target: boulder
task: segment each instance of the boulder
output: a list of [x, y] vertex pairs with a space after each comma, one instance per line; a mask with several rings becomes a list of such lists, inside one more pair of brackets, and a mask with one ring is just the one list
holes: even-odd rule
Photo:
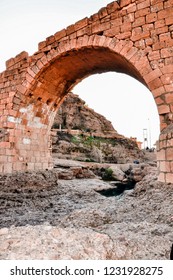
[[125, 174], [119, 167], [115, 165], [111, 165], [110, 168], [110, 170], [111, 168], [113, 172], [112, 173], [112, 179], [116, 180], [117, 181], [122, 181], [126, 178]]

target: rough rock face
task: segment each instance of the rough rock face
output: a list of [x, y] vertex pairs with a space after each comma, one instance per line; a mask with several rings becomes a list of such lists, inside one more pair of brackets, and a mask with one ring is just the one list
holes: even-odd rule
[[[92, 229], [82, 228], [77, 229], [73, 228], [63, 228], [52, 226], [49, 223], [44, 225], [30, 226], [15, 228], [13, 227], [9, 229], [0, 229], [0, 243], [3, 239], [3, 245], [1, 246], [0, 259], [55, 259], [65, 260], [94, 259], [104, 259], [102, 260], [111, 259], [116, 259], [116, 255], [114, 252], [114, 245], [111, 239], [108, 235], [93, 231]], [[15, 239], [11, 237], [15, 235]], [[31, 243], [31, 238], [32, 240], [32, 246]], [[25, 246], [23, 243], [24, 240]]]
[[[170, 250], [173, 239], [172, 229], [173, 225], [172, 215], [173, 211], [173, 186], [157, 182], [157, 178], [156, 167], [148, 164], [137, 167], [128, 165], [118, 166], [116, 167], [126, 174], [130, 167], [133, 176], [141, 174], [141, 179], [133, 188], [124, 190], [120, 193], [117, 192], [116, 182], [106, 182], [98, 178], [86, 179], [76, 179], [75, 174], [72, 180], [65, 180], [59, 179], [59, 170], [55, 169], [53, 171], [17, 173], [12, 175], [0, 176], [0, 259], [161, 259], [169, 259]], [[64, 162], [64, 167], [61, 162], [61, 168], [68, 169], [67, 162]], [[71, 164], [70, 168], [78, 166]]]
[[81, 130], [91, 132], [96, 132], [101, 135], [101, 134], [105, 135], [108, 133], [112, 133], [119, 135], [113, 127], [110, 121], [109, 121], [103, 116], [97, 113], [92, 109], [88, 107], [85, 103], [79, 96], [72, 93], [69, 93], [59, 109], [57, 115], [56, 115], [53, 127], [55, 128], [59, 128], [60, 123], [61, 124], [62, 129], [70, 129]]
[[113, 138], [95, 137], [83, 135], [82, 134], [74, 136], [66, 132], [57, 132], [53, 137], [53, 157], [56, 158], [71, 159], [81, 161], [101, 162], [122, 163], [132, 162], [137, 159], [143, 162], [144, 158], [144, 153], [140, 150], [138, 148], [135, 142], [128, 139], [124, 137], [120, 138]]
[[71, 159], [82, 161], [108, 162], [117, 163], [122, 163], [131, 162], [135, 159], [143, 159], [143, 154], [138, 148], [136, 142], [121, 135], [115, 130], [110, 121], [109, 121], [103, 116], [86, 106], [84, 101], [72, 93], [69, 93], [67, 97], [59, 109], [54, 122], [53, 128], [60, 128], [61, 126], [62, 131], [52, 130], [53, 148], [53, 156], [58, 158]]

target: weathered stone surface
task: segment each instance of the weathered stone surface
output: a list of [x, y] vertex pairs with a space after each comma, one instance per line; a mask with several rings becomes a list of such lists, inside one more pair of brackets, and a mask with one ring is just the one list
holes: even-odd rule
[[135, 160], [144, 161], [145, 156], [143, 151], [139, 150], [136, 143], [122, 136], [122, 138], [111, 138], [98, 137], [84, 136], [80, 134], [75, 136], [67, 133], [60, 133], [58, 132], [56, 136], [54, 135], [53, 140], [54, 138], [53, 147], [53, 158], [66, 159], [71, 159], [81, 161], [87, 161], [103, 163], [127, 163], [127, 162], [131, 163]]
[[[147, 165], [147, 175], [130, 190], [126, 190], [120, 194], [116, 194], [115, 189], [117, 187], [112, 185], [99, 179], [89, 179], [57, 180], [57, 170], [52, 171], [9, 175], [0, 176], [0, 259], [161, 259], [169, 259], [170, 248], [173, 241], [172, 229], [173, 195], [173, 188], [171, 184], [165, 184], [157, 182], [156, 167]], [[109, 191], [109, 195], [103, 195], [104, 190]], [[73, 161], [69, 164], [73, 168]], [[128, 170], [126, 165], [124, 171]]]
[[[30, 226], [18, 228], [13, 228], [13, 227], [9, 229], [9, 234], [2, 238], [0, 236], [0, 242], [4, 243], [2, 248], [1, 246], [0, 259], [44, 259], [61, 260], [100, 259], [105, 260], [110, 258], [115, 259], [116, 255], [114, 245], [111, 239], [108, 235], [93, 231], [92, 229], [82, 228], [77, 229], [73, 228], [61, 228], [48, 225], [33, 226], [35, 227]], [[23, 237], [25, 240], [25, 247], [23, 241]], [[15, 234], [15, 238], [11, 237]], [[117, 251], [117, 255], [121, 253]]]
[[85, 102], [78, 96], [70, 93], [59, 109], [55, 118], [52, 131], [52, 141], [53, 145], [52, 149], [54, 158], [71, 159], [83, 161], [108, 162], [117, 163], [133, 162], [136, 158], [142, 160], [143, 160], [144, 156], [143, 152], [138, 149], [136, 142], [121, 135], [114, 129], [110, 121], [87, 106], [85, 106]]
[[125, 173], [119, 168], [117, 167], [119, 166], [110, 166], [111, 170], [113, 171], [112, 176], [113, 179], [119, 181], [123, 181], [125, 178]]
[[119, 136], [117, 132], [112, 125], [110, 121], [108, 121], [105, 117], [100, 114], [96, 113], [93, 109], [89, 108], [85, 103], [79, 96], [72, 93], [69, 93], [64, 101], [60, 107], [58, 111], [54, 121], [53, 128], [59, 128], [61, 124], [61, 129], [74, 130], [79, 130], [83, 132], [90, 132], [92, 136], [92, 134], [96, 133], [96, 135], [102, 135], [106, 137], [112, 136]]

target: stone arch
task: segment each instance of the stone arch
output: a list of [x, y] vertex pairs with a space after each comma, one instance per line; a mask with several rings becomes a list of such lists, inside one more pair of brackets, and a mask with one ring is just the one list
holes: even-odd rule
[[[173, 43], [170, 30], [173, 23], [169, 16], [172, 12], [170, 1], [152, 0], [145, 1], [121, 0], [119, 4], [116, 0], [103, 8], [96, 14], [84, 19], [49, 37], [39, 44], [38, 51], [31, 57], [25, 51], [6, 62], [7, 69], [0, 76], [0, 86], [2, 99], [1, 104], [2, 115], [0, 122], [3, 132], [0, 143], [1, 153], [0, 172], [10, 172], [18, 170], [27, 170], [51, 168], [51, 147], [48, 146], [49, 132], [54, 116], [65, 95], [79, 82], [86, 77], [93, 74], [110, 71], [119, 71], [132, 76], [147, 86], [153, 95], [160, 115], [161, 131], [160, 141], [158, 147], [158, 160], [160, 171], [160, 181], [172, 181], [172, 158], [168, 156], [167, 145], [165, 141], [168, 137], [168, 127], [172, 122], [173, 117], [172, 78], [172, 56], [171, 47]], [[169, 141], [172, 136], [169, 129]], [[168, 147], [173, 150], [173, 143]]]
[[[151, 69], [147, 60], [144, 56], [143, 52], [139, 52], [138, 49], [132, 46], [131, 42], [127, 41], [119, 41], [116, 45], [116, 38], [111, 39], [104, 36], [95, 35], [93, 36], [84, 36], [85, 44], [80, 42], [80, 46], [78, 40], [73, 40], [73, 48], [68, 48], [70, 44], [63, 44], [65, 51], [61, 49], [61, 52], [55, 53], [50, 63], [44, 64], [46, 65], [41, 64], [42, 58], [35, 62], [35, 64], [28, 68], [27, 72], [33, 75], [30, 82], [26, 81], [22, 82], [28, 84], [25, 94], [26, 97], [25, 104], [34, 104], [35, 108], [32, 115], [41, 115], [41, 111], [39, 113], [39, 107], [42, 109], [39, 105], [41, 103], [46, 106], [48, 111], [51, 110], [55, 113], [57, 108], [61, 103], [65, 95], [79, 82], [90, 75], [100, 73], [111, 71], [125, 73], [135, 78], [147, 87], [147, 83], [143, 77], [143, 73], [151, 73], [152, 69]], [[140, 63], [135, 64], [129, 60], [135, 55], [135, 59], [139, 59]], [[34, 73], [34, 69], [39, 65], [41, 65], [40, 69], [38, 73]], [[26, 116], [27, 112], [23, 112], [22, 108], [22, 118]], [[45, 114], [41, 116], [45, 119], [46, 115]], [[142, 62], [140, 59], [142, 56]]]

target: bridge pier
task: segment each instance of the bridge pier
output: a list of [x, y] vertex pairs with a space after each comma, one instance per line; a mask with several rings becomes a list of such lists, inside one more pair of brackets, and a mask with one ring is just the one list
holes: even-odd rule
[[11, 173], [16, 171], [39, 170], [51, 169], [53, 167], [52, 163], [51, 148], [51, 143], [48, 130], [39, 128], [29, 128], [22, 126], [11, 129], [1, 129], [0, 154], [0, 173], [4, 174], [5, 173]]
[[158, 180], [162, 182], [173, 182], [173, 124], [171, 124], [161, 132], [159, 139], [157, 143], [157, 161], [158, 169], [159, 173]]

